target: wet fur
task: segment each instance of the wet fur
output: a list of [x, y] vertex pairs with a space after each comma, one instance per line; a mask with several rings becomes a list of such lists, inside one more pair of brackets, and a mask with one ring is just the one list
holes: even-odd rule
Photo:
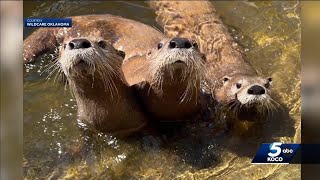
[[[148, 72], [147, 76], [151, 85], [159, 94], [161, 96], [163, 92], [163, 84], [171, 84], [178, 83], [182, 83], [179, 85], [184, 85], [184, 82], [186, 82], [186, 88], [181, 98], [181, 103], [185, 101], [190, 101], [192, 98], [195, 89], [199, 89], [199, 83], [205, 73], [204, 72], [204, 65], [205, 61], [204, 57], [198, 50], [194, 48], [184, 49], [168, 49], [167, 47], [171, 39], [166, 39], [162, 41], [164, 48], [163, 46], [160, 50], [154, 49], [148, 52], [152, 53], [146, 57], [149, 62]], [[181, 68], [182, 73], [178, 77], [175, 73], [179, 67], [174, 64], [176, 60], [181, 60], [185, 62], [185, 64], [180, 66], [186, 66]]]
[[[57, 62], [68, 80], [71, 92], [76, 100], [78, 107], [78, 116], [81, 122], [85, 122], [88, 126], [99, 131], [108, 133], [119, 136], [126, 136], [142, 128], [146, 123], [142, 110], [134, 98], [133, 89], [129, 88], [125, 83], [123, 75], [121, 71], [122, 57], [118, 55], [118, 51], [114, 49], [111, 45], [108, 45], [103, 49], [97, 46], [95, 39], [87, 37], [93, 46], [93, 47], [85, 49], [68, 50], [64, 49], [61, 50], [61, 54]], [[80, 60], [83, 60], [82, 64], [79, 64]], [[69, 41], [71, 40], [66, 40], [66, 45]]]
[[[239, 94], [231, 92], [232, 83], [229, 85], [223, 85], [223, 78], [226, 76], [234, 77], [234, 79], [248, 78], [253, 85], [260, 82], [261, 79], [267, 79], [258, 74], [248, 61], [240, 46], [235, 42], [229, 33], [227, 28], [224, 26], [215, 9], [209, 1], [173, 1], [152, 1], [148, 3], [156, 12], [157, 16], [156, 20], [160, 25], [164, 27], [165, 34], [169, 37], [177, 36], [181, 36], [194, 39], [198, 42], [200, 51], [205, 54], [207, 58], [205, 80], [203, 86], [207, 93], [212, 93], [218, 102], [226, 106], [231, 105], [237, 112], [244, 104], [240, 103], [240, 101], [248, 101], [247, 107], [251, 106], [249, 97], [244, 94], [239, 95]], [[270, 97], [270, 90], [266, 88], [267, 93], [265, 97], [265, 101], [259, 101], [256, 106], [260, 111], [262, 106], [268, 111], [272, 111], [273, 107], [279, 105]]]

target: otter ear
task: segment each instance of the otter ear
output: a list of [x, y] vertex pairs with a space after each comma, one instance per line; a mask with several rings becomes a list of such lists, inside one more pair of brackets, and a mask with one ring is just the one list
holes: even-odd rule
[[125, 57], [125, 52], [120, 50], [117, 50], [117, 55], [118, 55], [124, 59]]

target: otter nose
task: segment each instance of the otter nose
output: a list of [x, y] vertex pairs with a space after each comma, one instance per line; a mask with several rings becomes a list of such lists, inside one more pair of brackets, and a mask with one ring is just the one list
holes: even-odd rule
[[256, 85], [252, 86], [248, 91], [248, 94], [256, 95], [260, 95], [265, 94], [265, 90], [262, 86]]
[[188, 39], [184, 38], [174, 38], [170, 41], [169, 46], [169, 48], [188, 48], [192, 47], [192, 45], [190, 41]]
[[72, 39], [74, 40], [70, 41], [68, 45], [69, 45], [70, 49], [82, 49], [91, 47], [91, 43], [86, 39]]

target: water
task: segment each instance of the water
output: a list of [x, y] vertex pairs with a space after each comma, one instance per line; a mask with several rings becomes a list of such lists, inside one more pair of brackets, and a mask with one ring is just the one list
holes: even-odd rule
[[[273, 115], [262, 131], [266, 134], [263, 138], [251, 136], [240, 136], [236, 134], [220, 132], [215, 129], [215, 122], [192, 124], [181, 129], [172, 128], [178, 135], [156, 137], [146, 135], [142, 137], [133, 137], [126, 140], [120, 140], [109, 136], [99, 135], [89, 138], [80, 132], [76, 119], [76, 104], [69, 91], [62, 83], [53, 83], [53, 78], [46, 80], [47, 73], [41, 74], [50, 55], [43, 57], [34, 65], [27, 65], [24, 70], [24, 174], [27, 179], [73, 179], [77, 177], [81, 179], [160, 179], [223, 179], [284, 179], [300, 179], [300, 165], [251, 165], [250, 163], [261, 142], [281, 141], [286, 142], [300, 142], [300, 109], [301, 105], [300, 88], [300, 11], [299, 4], [294, 1], [282, 2], [216, 1], [214, 5], [235, 39], [245, 50], [255, 68], [264, 75], [273, 77], [274, 96], [284, 107], [286, 113]], [[127, 3], [119, 1], [111, 2], [100, 1], [94, 2], [78, 1], [24, 1], [24, 17], [63, 17], [76, 15], [109, 13], [140, 21], [162, 30], [155, 21], [155, 15], [147, 5], [140, 1]], [[25, 38], [35, 29], [24, 29]], [[83, 144], [87, 144], [86, 148], [81, 148]], [[90, 140], [94, 139], [94, 144]]]

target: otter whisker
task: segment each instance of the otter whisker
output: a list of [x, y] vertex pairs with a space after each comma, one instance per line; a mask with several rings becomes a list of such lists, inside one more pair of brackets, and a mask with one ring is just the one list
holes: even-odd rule
[[108, 78], [103, 79], [103, 83], [105, 88], [107, 87], [109, 90], [111, 94], [111, 97], [114, 98], [114, 93], [118, 94], [117, 95], [118, 98], [119, 96], [119, 94], [117, 89], [112, 79], [112, 75], [114, 75], [113, 73], [111, 74], [107, 73], [109, 72], [108, 69], [109, 67], [107, 66], [103, 63], [102, 63], [98, 65], [98, 67], [102, 68], [98, 70], [99, 73], [101, 77], [108, 77]]
[[270, 96], [269, 98], [272, 103], [272, 104], [276, 106], [282, 110], [284, 110], [283, 106], [272, 98]]
[[190, 83], [188, 81], [187, 87], [182, 96], [180, 99], [181, 99], [180, 104], [186, 100], [186, 102], [190, 101], [192, 97], [191, 98], [193, 89], [194, 88], [190, 87]]
[[[232, 110], [237, 103], [237, 101], [236, 100], [232, 100], [228, 102], [229, 106], [228, 107], [229, 110]], [[230, 104], [231, 104], [231, 105], [230, 106]]]
[[239, 107], [240, 104], [239, 101], [235, 100], [231, 100], [226, 104], [229, 104], [229, 108], [227, 109], [231, 110], [237, 117], [238, 112], [240, 108]]
[[[107, 58], [104, 54], [105, 58], [102, 58], [100, 55], [100, 59], [97, 63], [96, 67], [99, 67], [99, 70], [97, 70], [100, 75], [100, 77], [108, 77], [103, 80], [104, 87], [109, 89], [112, 98], [114, 98], [114, 94], [112, 93], [116, 93], [117, 97], [119, 97], [119, 94], [118, 89], [117, 89], [115, 84], [112, 79], [113, 79], [112, 76], [114, 76], [121, 79], [121, 81], [124, 81], [123, 77], [121, 77], [119, 73], [118, 73], [113, 69], [120, 69], [120, 66], [113, 63], [109, 64], [111, 62], [116, 61], [116, 58], [118, 57], [112, 55], [111, 53], [109, 58]], [[104, 62], [106, 58], [108, 61], [108, 63], [103, 63], [103, 60]], [[113, 66], [115, 67], [112, 67]]]
[[[120, 73], [117, 73], [115, 69], [119, 69], [120, 67], [120, 66], [113, 63], [113, 61], [114, 60], [117, 58], [113, 55], [115, 54], [105, 53], [107, 54], [100, 52], [102, 53], [97, 52], [97, 50], [96, 49], [99, 49], [97, 48], [94, 50], [95, 52], [95, 53], [100, 55], [99, 58], [100, 56], [100, 61], [103, 62], [103, 61], [108, 60], [108, 61], [106, 62], [108, 63], [103, 63], [108, 66], [107, 69], [108, 67], [108, 71], [109, 71], [113, 74], [122, 79], [119, 74]], [[106, 54], [110, 55], [108, 56], [110, 57], [106, 57]], [[111, 60], [109, 60], [107, 59], [113, 59]], [[99, 51], [101, 51], [100, 48]], [[102, 56], [104, 57], [101, 57]]]
[[49, 80], [50, 77], [57, 72], [60, 68], [61, 67], [57, 64], [55, 64], [54, 67], [54, 69], [51, 69], [51, 73], [50, 71], [46, 78], [47, 79]]
[[274, 110], [276, 110], [275, 106], [269, 101], [268, 101], [267, 105], [268, 104], [267, 108], [269, 108], [271, 113], [271, 116], [274, 116]]
[[42, 70], [43, 71], [39, 74], [41, 75], [45, 72], [47, 72], [51, 70], [53, 67], [54, 69], [57, 64], [57, 62], [49, 62], [48, 64], [43, 67], [44, 68], [46, 69]]
[[58, 79], [62, 77], [64, 77], [64, 75], [62, 69], [63, 68], [59, 68], [56, 76], [54, 79], [54, 81], [55, 83], [57, 78]]
[[148, 66], [147, 66], [144, 64], [143, 64], [139, 66], [133, 70], [133, 73], [136, 73], [142, 71], [142, 72], [146, 72], [148, 70]]
[[235, 100], [235, 105], [233, 109], [234, 114], [235, 114], [237, 117], [239, 113], [242, 106], [242, 104], [240, 102], [236, 101]]

